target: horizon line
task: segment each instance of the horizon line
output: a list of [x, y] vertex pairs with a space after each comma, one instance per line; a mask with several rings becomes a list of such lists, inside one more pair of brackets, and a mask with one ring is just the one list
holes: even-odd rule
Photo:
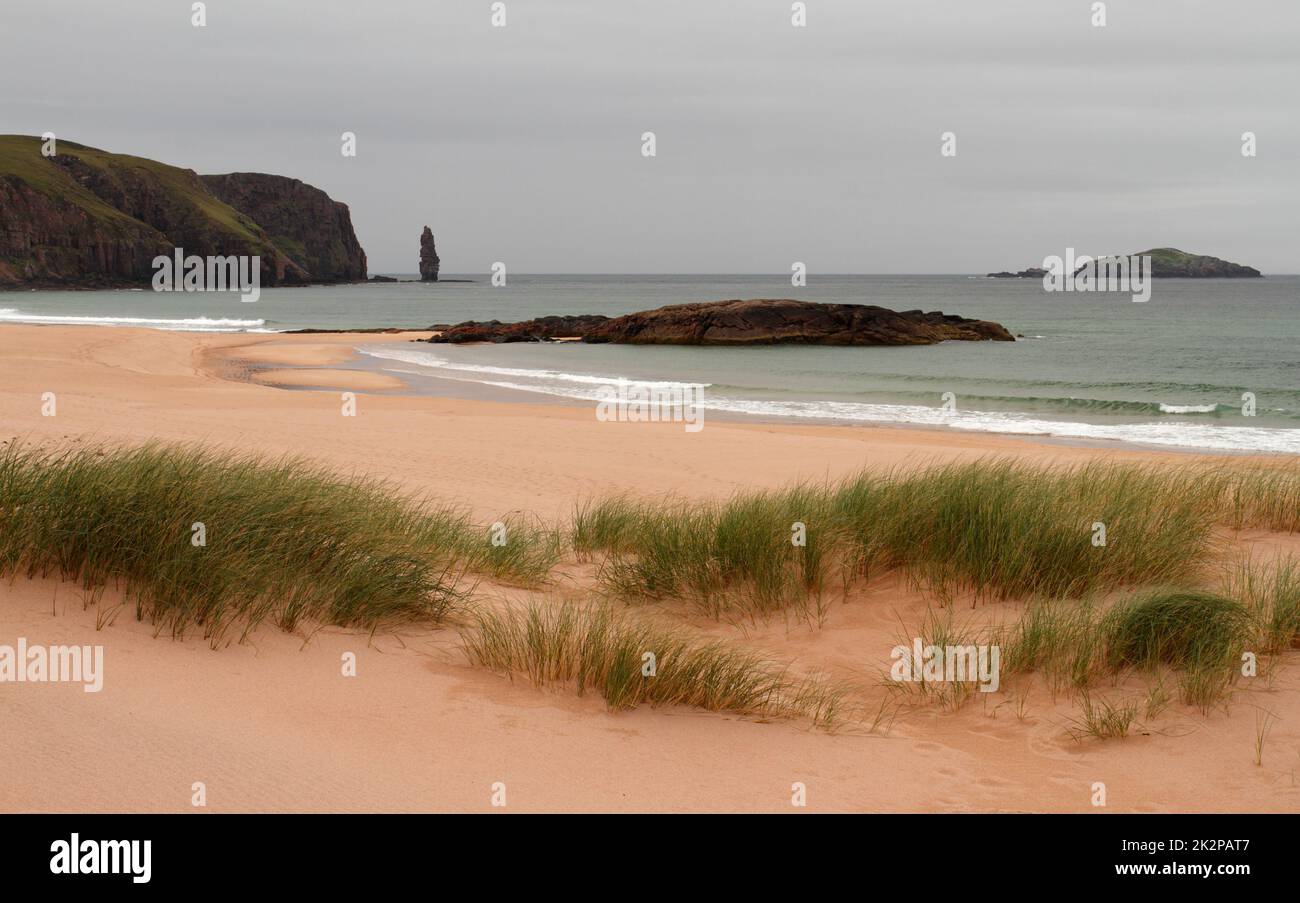
[[[557, 271], [512, 271], [510, 276], [631, 276], [654, 277], [670, 276], [693, 277], [733, 277], [737, 276], [778, 278], [789, 281], [790, 273], [734, 272], [693, 272], [679, 271], [645, 272]], [[1038, 277], [992, 277], [987, 274], [968, 272], [828, 272], [808, 277], [810, 283], [814, 278], [876, 276], [914, 277], [919, 276], [940, 276], [1013, 279], [1034, 279]], [[368, 270], [366, 275], [403, 276], [419, 276], [419, 271]], [[491, 271], [448, 272], [439, 276], [454, 277], [491, 277]], [[1159, 277], [1165, 279], [1193, 279], [1198, 281], [1216, 279], [1235, 281], [1251, 281], [1246, 277]], [[1300, 271], [1267, 273], [1255, 278], [1265, 278], [1283, 276], [1300, 276]]]

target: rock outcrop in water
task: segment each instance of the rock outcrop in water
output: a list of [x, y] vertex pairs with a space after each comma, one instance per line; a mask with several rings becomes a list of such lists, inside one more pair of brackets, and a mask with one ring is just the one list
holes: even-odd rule
[[1255, 268], [1238, 264], [1207, 255], [1196, 255], [1173, 248], [1157, 248], [1139, 252], [1133, 256], [1150, 256], [1152, 263], [1152, 276], [1159, 278], [1260, 278], [1263, 274]]
[[[1138, 257], [1149, 256], [1151, 260], [1153, 278], [1261, 278], [1260, 270], [1206, 255], [1195, 255], [1173, 248], [1156, 248], [1130, 255]], [[1042, 278], [1047, 274], [1043, 268], [1032, 267], [1019, 272], [1004, 271], [986, 274], [990, 278]], [[1115, 259], [1111, 257], [1102, 257], [1102, 261]]]
[[734, 300], [676, 305], [612, 318], [599, 315], [553, 316], [517, 323], [471, 321], [452, 326], [432, 327], [440, 332], [427, 341], [439, 343], [540, 341], [561, 338], [578, 338], [589, 343], [743, 346], [786, 344], [841, 346], [899, 345], [926, 345], [951, 340], [1015, 341], [1013, 336], [998, 323], [917, 310], [897, 312], [876, 306], [820, 303], [782, 299], [774, 300]]
[[139, 157], [110, 153], [60, 138], [51, 157], [43, 156], [40, 137], [0, 136], [0, 288], [55, 287], [84, 288], [148, 284], [153, 275], [152, 259], [182, 247], [188, 256], [260, 256], [263, 287], [365, 278], [365, 256], [353, 233], [347, 208], [311, 186], [283, 177], [258, 174], [201, 177], [195, 172]]
[[529, 342], [581, 337], [607, 322], [611, 319], [601, 315], [576, 315], [572, 316], [547, 316], [524, 322], [504, 323], [498, 320], [484, 321], [467, 321], [455, 325], [443, 324], [430, 327], [440, 334], [429, 339], [430, 342], [441, 343], [491, 342], [498, 343]]
[[426, 225], [423, 230], [420, 242], [420, 251], [419, 270], [422, 281], [428, 281], [437, 282], [440, 265], [440, 260], [436, 252], [434, 237], [430, 227]]
[[1028, 278], [1041, 279], [1046, 275], [1047, 271], [1041, 268], [1033, 267], [1017, 272], [1004, 271], [986, 274], [988, 278]]

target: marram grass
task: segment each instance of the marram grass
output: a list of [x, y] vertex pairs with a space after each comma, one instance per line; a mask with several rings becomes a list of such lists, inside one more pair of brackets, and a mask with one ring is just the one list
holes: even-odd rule
[[1248, 610], [1239, 602], [1212, 593], [1190, 591], [1149, 591], [1121, 600], [1106, 612], [1099, 625], [1103, 639], [1107, 666], [1116, 671], [1126, 667], [1153, 670], [1161, 665], [1170, 665], [1187, 670], [1230, 666], [1236, 663], [1251, 634], [1251, 620]]
[[1247, 606], [1231, 598], [1199, 590], [1148, 589], [1121, 598], [1105, 611], [1086, 603], [1058, 600], [1033, 602], [1016, 623], [991, 629], [988, 641], [1001, 646], [1004, 677], [1028, 671], [1040, 671], [1053, 688], [1083, 690], [1129, 670], [1157, 676], [1166, 668], [1177, 674], [1182, 702], [1206, 710], [1225, 698], [1240, 672], [1243, 652], [1259, 649], [1262, 625]]
[[379, 482], [341, 479], [328, 471], [295, 459], [276, 460], [160, 446], [51, 452], [14, 445], [0, 452], [0, 574], [56, 575], [79, 582], [94, 597], [110, 586], [120, 587], [137, 612], [176, 634], [197, 626], [215, 644], [233, 623], [246, 632], [265, 620], [289, 630], [304, 620], [372, 630], [414, 620], [438, 622], [458, 599], [457, 580], [465, 570], [528, 582], [547, 574], [555, 556], [554, 540], [533, 528], [516, 531], [509, 553], [492, 547], [486, 528], [474, 527], [463, 513], [444, 506], [431, 506]]
[[[1274, 654], [1300, 643], [1300, 566], [1286, 560], [1268, 571], [1242, 564], [1221, 595], [1142, 587], [1196, 585], [1223, 529], [1300, 530], [1300, 468], [1235, 464], [1157, 469], [1118, 463], [1049, 468], [990, 460], [742, 494], [724, 502], [648, 501], [617, 497], [580, 506], [565, 533], [519, 516], [504, 521], [504, 531], [473, 523], [463, 511], [406, 494], [383, 482], [343, 478], [308, 462], [158, 446], [52, 452], [12, 444], [0, 452], [0, 574], [55, 575], [79, 582], [93, 599], [109, 587], [120, 588], [138, 613], [177, 635], [198, 627], [213, 642], [268, 621], [286, 630], [308, 621], [375, 630], [411, 622], [438, 623], [466, 595], [467, 573], [525, 586], [544, 584], [567, 547], [581, 557], [596, 557], [604, 590], [628, 599], [688, 597], [716, 616], [734, 607], [754, 615], [822, 602], [824, 593], [894, 571], [945, 601], [959, 591], [986, 598], [1038, 598], [1015, 624], [982, 631], [980, 640], [1001, 644], [1003, 674], [1039, 670], [1053, 686], [1081, 692], [1126, 670], [1176, 673], [1183, 701], [1208, 708], [1231, 690], [1243, 650]], [[677, 704], [763, 716], [807, 717], [824, 724], [841, 717], [846, 693], [819, 680], [798, 678], [743, 648], [599, 606], [542, 604], [475, 616], [464, 634], [470, 658], [489, 667], [600, 692], [613, 708]], [[1127, 591], [1108, 611], [1087, 601]], [[647, 651], [655, 655], [655, 674], [643, 674]]]
[[1293, 557], [1285, 557], [1266, 567], [1251, 564], [1248, 560], [1239, 561], [1229, 567], [1225, 579], [1225, 594], [1241, 600], [1253, 613], [1259, 633], [1259, 651], [1269, 654], [1276, 654], [1300, 645], [1300, 562]]
[[719, 640], [705, 640], [680, 629], [645, 621], [603, 605], [545, 601], [502, 611], [480, 610], [476, 616], [477, 623], [464, 634], [465, 649], [472, 662], [495, 670], [526, 675], [535, 685], [569, 684], [580, 694], [590, 689], [600, 693], [612, 709], [630, 709], [642, 704], [691, 706], [707, 710], [771, 717], [806, 717], [825, 727], [835, 722], [841, 710], [844, 692], [815, 678], [800, 678], [738, 646]]
[[1122, 739], [1128, 735], [1138, 714], [1138, 701], [1131, 699], [1114, 701], [1103, 698], [1094, 702], [1090, 693], [1085, 690], [1080, 695], [1080, 714], [1078, 718], [1069, 719], [1067, 729], [1073, 738], [1081, 741], [1086, 735], [1099, 740], [1114, 739]]
[[[1177, 680], [1180, 701], [1206, 711], [1225, 701], [1241, 673], [1244, 652], [1267, 652], [1266, 641], [1276, 635], [1270, 606], [1257, 607], [1224, 595], [1189, 589], [1148, 589], [1123, 595], [1106, 609], [1089, 600], [1036, 599], [1014, 621], [971, 630], [955, 624], [953, 609], [930, 609], [915, 633], [927, 645], [985, 645], [998, 647], [1002, 688], [1010, 691], [1015, 676], [1038, 673], [1054, 694], [1063, 691], [1079, 697], [1083, 712], [1071, 733], [1101, 737], [1124, 736], [1137, 709], [1135, 704], [1091, 700], [1090, 691], [1131, 671], [1156, 680], [1147, 702], [1149, 718], [1167, 704], [1164, 680], [1167, 673]], [[974, 693], [974, 684], [948, 681], [895, 685], [889, 688], [908, 691], [917, 701], [957, 709]], [[1272, 586], [1267, 577], [1256, 574], [1256, 586]]]
[[729, 606], [759, 614], [806, 603], [832, 587], [845, 587], [883, 572], [901, 572], [916, 586], [945, 600], [965, 591], [977, 598], [1077, 597], [1129, 587], [1195, 583], [1216, 548], [1216, 528], [1300, 530], [1300, 469], [1241, 465], [1162, 467], [1104, 463], [1054, 468], [986, 459], [907, 472], [869, 473], [836, 483], [739, 494], [726, 502], [638, 501], [623, 496], [584, 504], [574, 512], [570, 540], [579, 555], [599, 556], [605, 589], [625, 598], [691, 597], [716, 615]]

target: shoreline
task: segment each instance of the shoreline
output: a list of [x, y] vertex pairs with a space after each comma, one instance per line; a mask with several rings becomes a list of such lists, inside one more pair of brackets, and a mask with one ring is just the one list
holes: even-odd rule
[[[361, 354], [358, 345], [417, 340], [433, 334], [435, 330], [392, 327], [357, 329], [301, 329], [278, 331], [190, 331], [100, 324], [2, 323], [0, 329], [143, 331], [205, 339], [224, 338], [203, 351], [208, 372], [227, 381], [291, 391], [336, 392], [341, 391], [397, 397], [445, 399], [480, 403], [560, 408], [571, 411], [591, 410], [593, 401], [420, 373], [421, 380], [443, 387], [439, 393], [421, 392], [396, 369], [383, 366], [383, 360]], [[889, 421], [854, 421], [798, 415], [777, 416], [706, 408], [706, 422], [774, 427], [916, 432], [952, 436], [986, 437], [1068, 448], [1214, 458], [1252, 458], [1286, 460], [1296, 457], [1288, 452], [1251, 449], [1232, 449], [1148, 442], [1138, 440], [1065, 436], [1030, 431], [966, 429], [942, 424]]]
[[[211, 649], [198, 632], [176, 640], [133, 617], [133, 606], [111, 587], [96, 605], [77, 583], [18, 575], [0, 582], [0, 642], [104, 646], [104, 688], [99, 694], [59, 685], [28, 686], [0, 739], [0, 811], [189, 811], [192, 781], [206, 782], [210, 811], [490, 811], [488, 787], [506, 781], [514, 811], [788, 811], [791, 782], [807, 782], [810, 812], [1091, 811], [1090, 783], [1106, 780], [1114, 811], [1296, 811], [1300, 798], [1282, 759], [1300, 736], [1295, 650], [1286, 653], [1268, 687], [1243, 689], [1229, 716], [1174, 705], [1151, 730], [1117, 741], [1077, 743], [1062, 727], [1078, 714], [1072, 700], [1034, 688], [1022, 719], [1001, 696], [991, 704], [904, 712], [880, 734], [855, 724], [830, 733], [805, 724], [669, 706], [610, 712], [598, 694], [536, 686], [468, 663], [455, 630], [415, 627], [376, 634], [311, 624], [286, 634], [267, 622], [242, 641]], [[479, 525], [516, 515], [565, 524], [583, 500], [621, 495], [706, 500], [877, 471], [996, 459], [1044, 465], [1120, 462], [1178, 468], [1199, 458], [1180, 451], [1067, 445], [1029, 438], [919, 428], [715, 421], [696, 435], [663, 423], [601, 423], [581, 407], [359, 391], [354, 417], [342, 412], [338, 391], [280, 390], [251, 380], [252, 370], [348, 375], [355, 345], [392, 336], [181, 333], [123, 327], [96, 328], [9, 326], [0, 351], [0, 451], [14, 440], [63, 450], [95, 445], [190, 444], [271, 458], [304, 457], [344, 477], [363, 474], [470, 511]], [[900, 629], [921, 624], [934, 601], [895, 575], [883, 574], [831, 604], [817, 625], [794, 616], [735, 622], [711, 620], [674, 600], [637, 613], [746, 647], [774, 661], [866, 680], [886, 668]], [[485, 579], [475, 585], [484, 605], [511, 606], [550, 599], [582, 601], [598, 590], [592, 563], [563, 560], [550, 583], [536, 590]], [[1279, 718], [1263, 769], [1252, 763], [1251, 701], [1262, 693]], [[1261, 560], [1300, 549], [1296, 536], [1255, 530], [1236, 537], [1236, 547]], [[1019, 616], [1024, 602], [990, 600], [970, 610], [961, 599], [957, 613], [985, 624]], [[357, 655], [357, 678], [340, 678], [340, 655]], [[1141, 694], [1141, 680], [1129, 677], [1106, 693]], [[1251, 456], [1233, 461], [1294, 461], [1286, 456]], [[58, 402], [53, 417], [41, 412], [50, 392]]]
[[[498, 394], [486, 401], [476, 384], [454, 383], [463, 393], [437, 396], [373, 390], [374, 383], [343, 384], [357, 358], [355, 346], [428, 334], [279, 334], [174, 332], [132, 327], [35, 326], [6, 324], [3, 333], [13, 339], [0, 348], [0, 413], [6, 428], [0, 440], [21, 436], [63, 443], [75, 436], [139, 443], [143, 438], [265, 450], [269, 454], [313, 454], [352, 470], [370, 469], [426, 492], [454, 487], [453, 498], [467, 500], [490, 521], [505, 511], [527, 510], [549, 516], [598, 491], [612, 476], [638, 494], [679, 493], [716, 497], [741, 488], [771, 487], [809, 479], [835, 479], [866, 468], [912, 467], [922, 462], [997, 457], [1068, 461], [1103, 458], [1152, 461], [1225, 460], [1292, 460], [1289, 455], [1223, 454], [897, 424], [852, 425], [762, 421], [709, 415], [709, 428], [689, 435], [679, 423], [599, 423], [585, 404], [569, 405], [538, 393]], [[298, 385], [286, 390], [254, 382], [254, 371], [330, 370], [328, 387]], [[337, 392], [358, 392], [359, 417], [340, 418]], [[59, 393], [58, 417], [41, 417], [40, 396], [46, 390]], [[511, 480], [511, 472], [546, 475], [546, 479]], [[413, 458], [438, 471], [411, 473]], [[656, 451], [646, 458], [646, 442]], [[531, 448], [520, 436], [534, 437]]]
[[[243, 378], [262, 383], [257, 374], [275, 370], [289, 377], [283, 383], [268, 378], [264, 383], [286, 389], [377, 391], [414, 397], [453, 398], [494, 403], [550, 405], [572, 409], [592, 410], [593, 401], [573, 397], [504, 387], [468, 380], [460, 380], [431, 373], [418, 373], [422, 381], [442, 388], [437, 393], [423, 392], [401, 376], [393, 377], [403, 384], [399, 387], [390, 380], [379, 380], [368, 386], [366, 377], [345, 378], [348, 373], [370, 373], [399, 374], [407, 372], [384, 364], [385, 359], [367, 356], [354, 347], [351, 356], [332, 360], [342, 366], [330, 372], [342, 378], [335, 382], [312, 382], [308, 376], [294, 376], [292, 367], [306, 371], [318, 368], [316, 363], [302, 361], [286, 346], [282, 358], [264, 351], [253, 358], [261, 363], [249, 369]], [[706, 408], [705, 421], [711, 422], [784, 426], [809, 426], [850, 429], [914, 430], [955, 435], [997, 436], [1078, 448], [1129, 450], [1218, 457], [1285, 457], [1285, 453], [1245, 449], [1229, 449], [1143, 442], [1139, 440], [1060, 436], [1029, 431], [964, 429], [944, 424], [879, 421], [854, 421], [824, 417], [794, 415], [782, 416], [711, 409]], [[276, 335], [303, 335], [364, 336], [369, 344], [373, 335], [392, 335], [395, 340], [432, 334], [431, 330], [297, 330]], [[230, 360], [239, 360], [233, 349], [222, 354]], [[256, 343], [260, 347], [276, 345], [273, 341]], [[492, 343], [465, 343], [471, 345]]]

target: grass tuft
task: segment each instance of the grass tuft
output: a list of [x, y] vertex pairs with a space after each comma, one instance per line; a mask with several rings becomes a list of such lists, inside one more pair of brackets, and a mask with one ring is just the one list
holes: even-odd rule
[[477, 625], [465, 633], [465, 649], [471, 662], [494, 669], [526, 675], [535, 685], [572, 684], [580, 695], [589, 688], [599, 691], [612, 709], [630, 709], [647, 702], [652, 705], [685, 705], [710, 710], [771, 717], [807, 717], [824, 727], [834, 723], [840, 711], [842, 692], [814, 678], [797, 678], [754, 654], [720, 640], [704, 640], [677, 629], [634, 618], [603, 605], [542, 602], [502, 612], [483, 610], [476, 613]]
[[1294, 557], [1286, 557], [1267, 567], [1255, 566], [1248, 560], [1242, 560], [1228, 570], [1225, 578], [1226, 594], [1233, 598], [1239, 598], [1251, 611], [1257, 622], [1259, 651], [1268, 654], [1276, 654], [1300, 645], [1300, 564]]
[[[1259, 468], [1151, 467], [1101, 462], [1072, 467], [1041, 467], [995, 460], [933, 467], [918, 472], [870, 473], [837, 483], [740, 494], [724, 502], [639, 502], [624, 496], [584, 504], [575, 514], [570, 533], [572, 545], [583, 556], [603, 555], [602, 580], [609, 591], [627, 598], [691, 597], [716, 613], [736, 607], [757, 615], [817, 599], [830, 585], [848, 586], [887, 571], [900, 571], [915, 585], [946, 601], [964, 591], [979, 598], [1078, 597], [1127, 587], [1194, 582], [1215, 542], [1214, 529], [1220, 525], [1290, 527], [1300, 525], [1300, 470], [1276, 469], [1261, 473], [1274, 495], [1262, 494], [1253, 483]], [[797, 524], [804, 542], [791, 541]]]
[[1196, 591], [1152, 591], [1119, 601], [1103, 618], [1100, 626], [1106, 648], [1106, 662], [1115, 672], [1127, 666], [1151, 670], [1163, 664], [1194, 671], [1204, 667], [1218, 668], [1234, 661], [1250, 635], [1251, 619], [1245, 607], [1238, 602], [1212, 593]]
[[141, 619], [147, 617], [178, 636], [197, 625], [215, 645], [233, 623], [246, 632], [267, 620], [288, 631], [304, 620], [373, 630], [415, 620], [438, 622], [461, 597], [456, 582], [464, 569], [531, 580], [548, 571], [555, 542], [525, 534], [506, 556], [495, 552], [484, 533], [453, 508], [425, 504], [377, 481], [343, 480], [326, 470], [293, 458], [277, 460], [158, 446], [52, 452], [11, 444], [0, 452], [0, 574], [55, 575], [80, 582], [94, 600], [109, 586], [121, 588]]
[[1104, 698], [1094, 702], [1089, 693], [1083, 692], [1080, 701], [1080, 718], [1069, 720], [1068, 732], [1078, 741], [1087, 735], [1100, 740], [1127, 737], [1138, 713], [1138, 704], [1132, 700], [1113, 702]]

